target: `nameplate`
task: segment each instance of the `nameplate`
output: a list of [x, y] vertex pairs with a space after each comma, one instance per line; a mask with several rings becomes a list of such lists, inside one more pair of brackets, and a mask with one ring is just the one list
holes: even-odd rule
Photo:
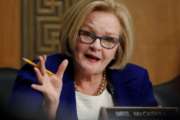
[[110, 107], [106, 108], [104, 107], [100, 109], [99, 120], [176, 120], [180, 117], [179, 115], [179, 111], [177, 107]]

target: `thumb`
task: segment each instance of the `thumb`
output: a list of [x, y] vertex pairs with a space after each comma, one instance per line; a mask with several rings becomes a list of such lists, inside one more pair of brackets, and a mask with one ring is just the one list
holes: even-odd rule
[[60, 65], [59, 64], [58, 70], [56, 74], [58, 78], [62, 79], [65, 71], [68, 65], [68, 60], [66, 59], [64, 60], [63, 61]]

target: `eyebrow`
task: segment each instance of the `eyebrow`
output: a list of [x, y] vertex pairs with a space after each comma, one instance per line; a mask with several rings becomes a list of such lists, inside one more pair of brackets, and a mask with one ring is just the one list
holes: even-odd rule
[[[97, 35], [96, 33], [98, 32], [90, 25], [92, 24], [85, 24], [81, 27], [83, 30], [87, 30], [86, 31], [95, 33]], [[101, 36], [108, 36], [112, 37], [119, 38], [120, 35], [119, 33], [119, 35], [117, 34], [116, 34], [109, 32], [106, 31], [105, 33], [106, 34]]]

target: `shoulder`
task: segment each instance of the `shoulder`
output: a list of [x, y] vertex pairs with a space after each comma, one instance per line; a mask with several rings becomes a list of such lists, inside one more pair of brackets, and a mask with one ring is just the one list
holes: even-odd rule
[[123, 73], [122, 74], [122, 75], [130, 77], [139, 77], [137, 78], [141, 77], [140, 78], [145, 76], [149, 74], [148, 73], [147, 69], [141, 66], [134, 64], [127, 64], [124, 69], [120, 70], [119, 72]]
[[125, 68], [121, 70], [123, 71], [124, 70], [137, 71], [143, 71], [147, 69], [139, 65], [130, 63], [128, 64], [124, 67]]
[[149, 80], [149, 76], [148, 72], [145, 68], [138, 65], [132, 64], [127, 64], [123, 69], [119, 70], [111, 70], [109, 71], [107, 76], [108, 76], [111, 81], [114, 85], [118, 85], [122, 84], [125, 85], [125, 84], [129, 86], [134, 86], [139, 87], [137, 86], [141, 87], [144, 86], [148, 85], [146, 86], [151, 86], [151, 81]]
[[126, 65], [123, 69], [119, 70], [109, 70], [110, 77], [111, 76], [118, 77], [119, 78], [120, 77], [124, 79], [136, 78], [143, 77], [143, 76], [148, 74], [147, 69], [145, 69], [145, 68], [135, 64], [130, 64], [130, 63]]
[[110, 79], [114, 89], [117, 93], [118, 97], [119, 95], [118, 99], [122, 97], [124, 97], [124, 99], [122, 98], [123, 100], [118, 103], [120, 103], [124, 102], [124, 104], [136, 105], [147, 106], [152, 106], [157, 105], [155, 98], [154, 99], [152, 84], [149, 78], [148, 71], [144, 68], [138, 65], [132, 64], [127, 64], [125, 68], [121, 70], [112, 70], [110, 74], [108, 75], [112, 78]]

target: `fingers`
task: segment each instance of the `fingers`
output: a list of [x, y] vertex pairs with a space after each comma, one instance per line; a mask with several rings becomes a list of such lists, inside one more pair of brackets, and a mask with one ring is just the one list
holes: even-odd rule
[[35, 67], [34, 69], [37, 77], [38, 79], [38, 81], [41, 85], [42, 83], [42, 75], [39, 69]]
[[40, 70], [43, 76], [44, 74], [45, 76], [46, 68], [45, 67], [46, 55], [41, 56], [39, 57], [40, 63]]
[[45, 67], [46, 55], [42, 55], [44, 56], [39, 56], [39, 67], [34, 67], [35, 72], [38, 79], [38, 81], [41, 85], [42, 83], [42, 78], [44, 74], [45, 76], [46, 68]]
[[32, 84], [31, 87], [36, 90], [40, 92], [43, 92], [44, 90], [41, 85], [36, 84]]
[[59, 64], [58, 70], [56, 74], [58, 78], [60, 78], [61, 81], [62, 79], [62, 78], [66, 69], [68, 65], [68, 60], [66, 59], [64, 60], [63, 61], [60, 65]]

